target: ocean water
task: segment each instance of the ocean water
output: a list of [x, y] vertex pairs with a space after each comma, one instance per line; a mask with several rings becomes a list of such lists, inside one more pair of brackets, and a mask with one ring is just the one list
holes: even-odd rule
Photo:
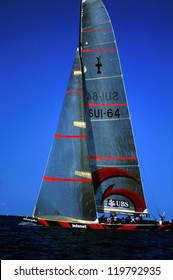
[[136, 260], [173, 260], [173, 231], [160, 231], [118, 232], [94, 230], [72, 229], [67, 229], [55, 227], [46, 227], [42, 226], [25, 224], [20, 222], [20, 217], [10, 216], [0, 216], [0, 259], [3, 260]]

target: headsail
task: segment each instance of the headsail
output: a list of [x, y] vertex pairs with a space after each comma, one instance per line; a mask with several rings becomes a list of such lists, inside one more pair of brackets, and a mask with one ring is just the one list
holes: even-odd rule
[[34, 213], [34, 216], [39, 217], [46, 217], [47, 219], [60, 220], [81, 220], [92, 221], [96, 220], [96, 210], [94, 198], [94, 193], [89, 163], [87, 146], [86, 142], [87, 138], [86, 131], [86, 124], [84, 114], [84, 107], [82, 81], [82, 74], [78, 49], [76, 55], [69, 83], [63, 105], [56, 134], [54, 135], [54, 139], [47, 165], [43, 179], [40, 192]]
[[110, 19], [102, 0], [82, 0], [81, 23], [81, 30], [80, 55], [82, 63], [84, 77], [83, 81], [87, 127], [88, 143], [90, 164], [93, 180], [97, 210], [103, 212], [143, 212], [146, 208], [139, 168], [138, 160], [135, 147], [128, 107], [124, 86], [122, 73], [119, 59], [117, 47]]

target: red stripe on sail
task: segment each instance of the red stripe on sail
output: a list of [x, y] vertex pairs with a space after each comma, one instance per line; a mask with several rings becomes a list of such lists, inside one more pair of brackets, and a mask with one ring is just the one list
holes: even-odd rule
[[137, 160], [137, 157], [135, 156], [121, 157], [111, 157], [97, 156], [90, 156], [87, 158], [91, 159], [102, 160]]
[[110, 29], [105, 29], [95, 30], [90, 29], [86, 30], [82, 30], [83, 33], [87, 33], [92, 32], [96, 33], [99, 32], [103, 33], [108, 32], [112, 32], [112, 30]]
[[105, 52], [109, 52], [116, 51], [116, 48], [106, 48], [104, 49], [82, 49], [81, 52], [84, 53], [92, 53]]
[[66, 94], [83, 94], [83, 91], [72, 91], [68, 90], [67, 89]]
[[64, 182], [92, 182], [92, 179], [86, 178], [58, 178], [45, 176], [44, 175], [43, 180], [48, 181], [57, 182], [55, 181]]
[[67, 138], [80, 139], [85, 139], [88, 137], [84, 135], [66, 135], [56, 134], [55, 133], [54, 138], [64, 138], [69, 139]]
[[108, 106], [113, 107], [111, 106], [120, 107], [126, 107], [127, 105], [127, 103], [119, 103], [115, 104], [117, 103], [113, 104], [115, 103], [111, 104], [107, 103], [103, 104], [101, 102], [101, 104], [87, 103], [86, 102], [85, 106], [90, 107], [102, 107], [106, 106], [104, 107]]
[[110, 168], [105, 168], [99, 169], [93, 172], [92, 175], [94, 186], [94, 188], [95, 194], [98, 188], [101, 184], [103, 182], [108, 179], [116, 177], [121, 177], [130, 178], [134, 180], [138, 183], [141, 184], [140, 180], [134, 176], [131, 172], [119, 168], [109, 167]]

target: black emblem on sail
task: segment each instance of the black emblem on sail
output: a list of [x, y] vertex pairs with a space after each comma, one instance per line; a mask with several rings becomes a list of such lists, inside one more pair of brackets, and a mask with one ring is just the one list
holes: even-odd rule
[[97, 62], [95, 65], [97, 68], [97, 74], [101, 74], [101, 69], [102, 65], [101, 61], [101, 57], [99, 57], [101, 56], [97, 57], [96, 56]]

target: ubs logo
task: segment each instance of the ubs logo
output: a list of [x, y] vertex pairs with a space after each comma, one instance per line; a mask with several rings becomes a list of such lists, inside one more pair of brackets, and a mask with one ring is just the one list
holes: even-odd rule
[[129, 208], [129, 201], [111, 199], [107, 199], [107, 206], [112, 207], [118, 207], [125, 208]]

